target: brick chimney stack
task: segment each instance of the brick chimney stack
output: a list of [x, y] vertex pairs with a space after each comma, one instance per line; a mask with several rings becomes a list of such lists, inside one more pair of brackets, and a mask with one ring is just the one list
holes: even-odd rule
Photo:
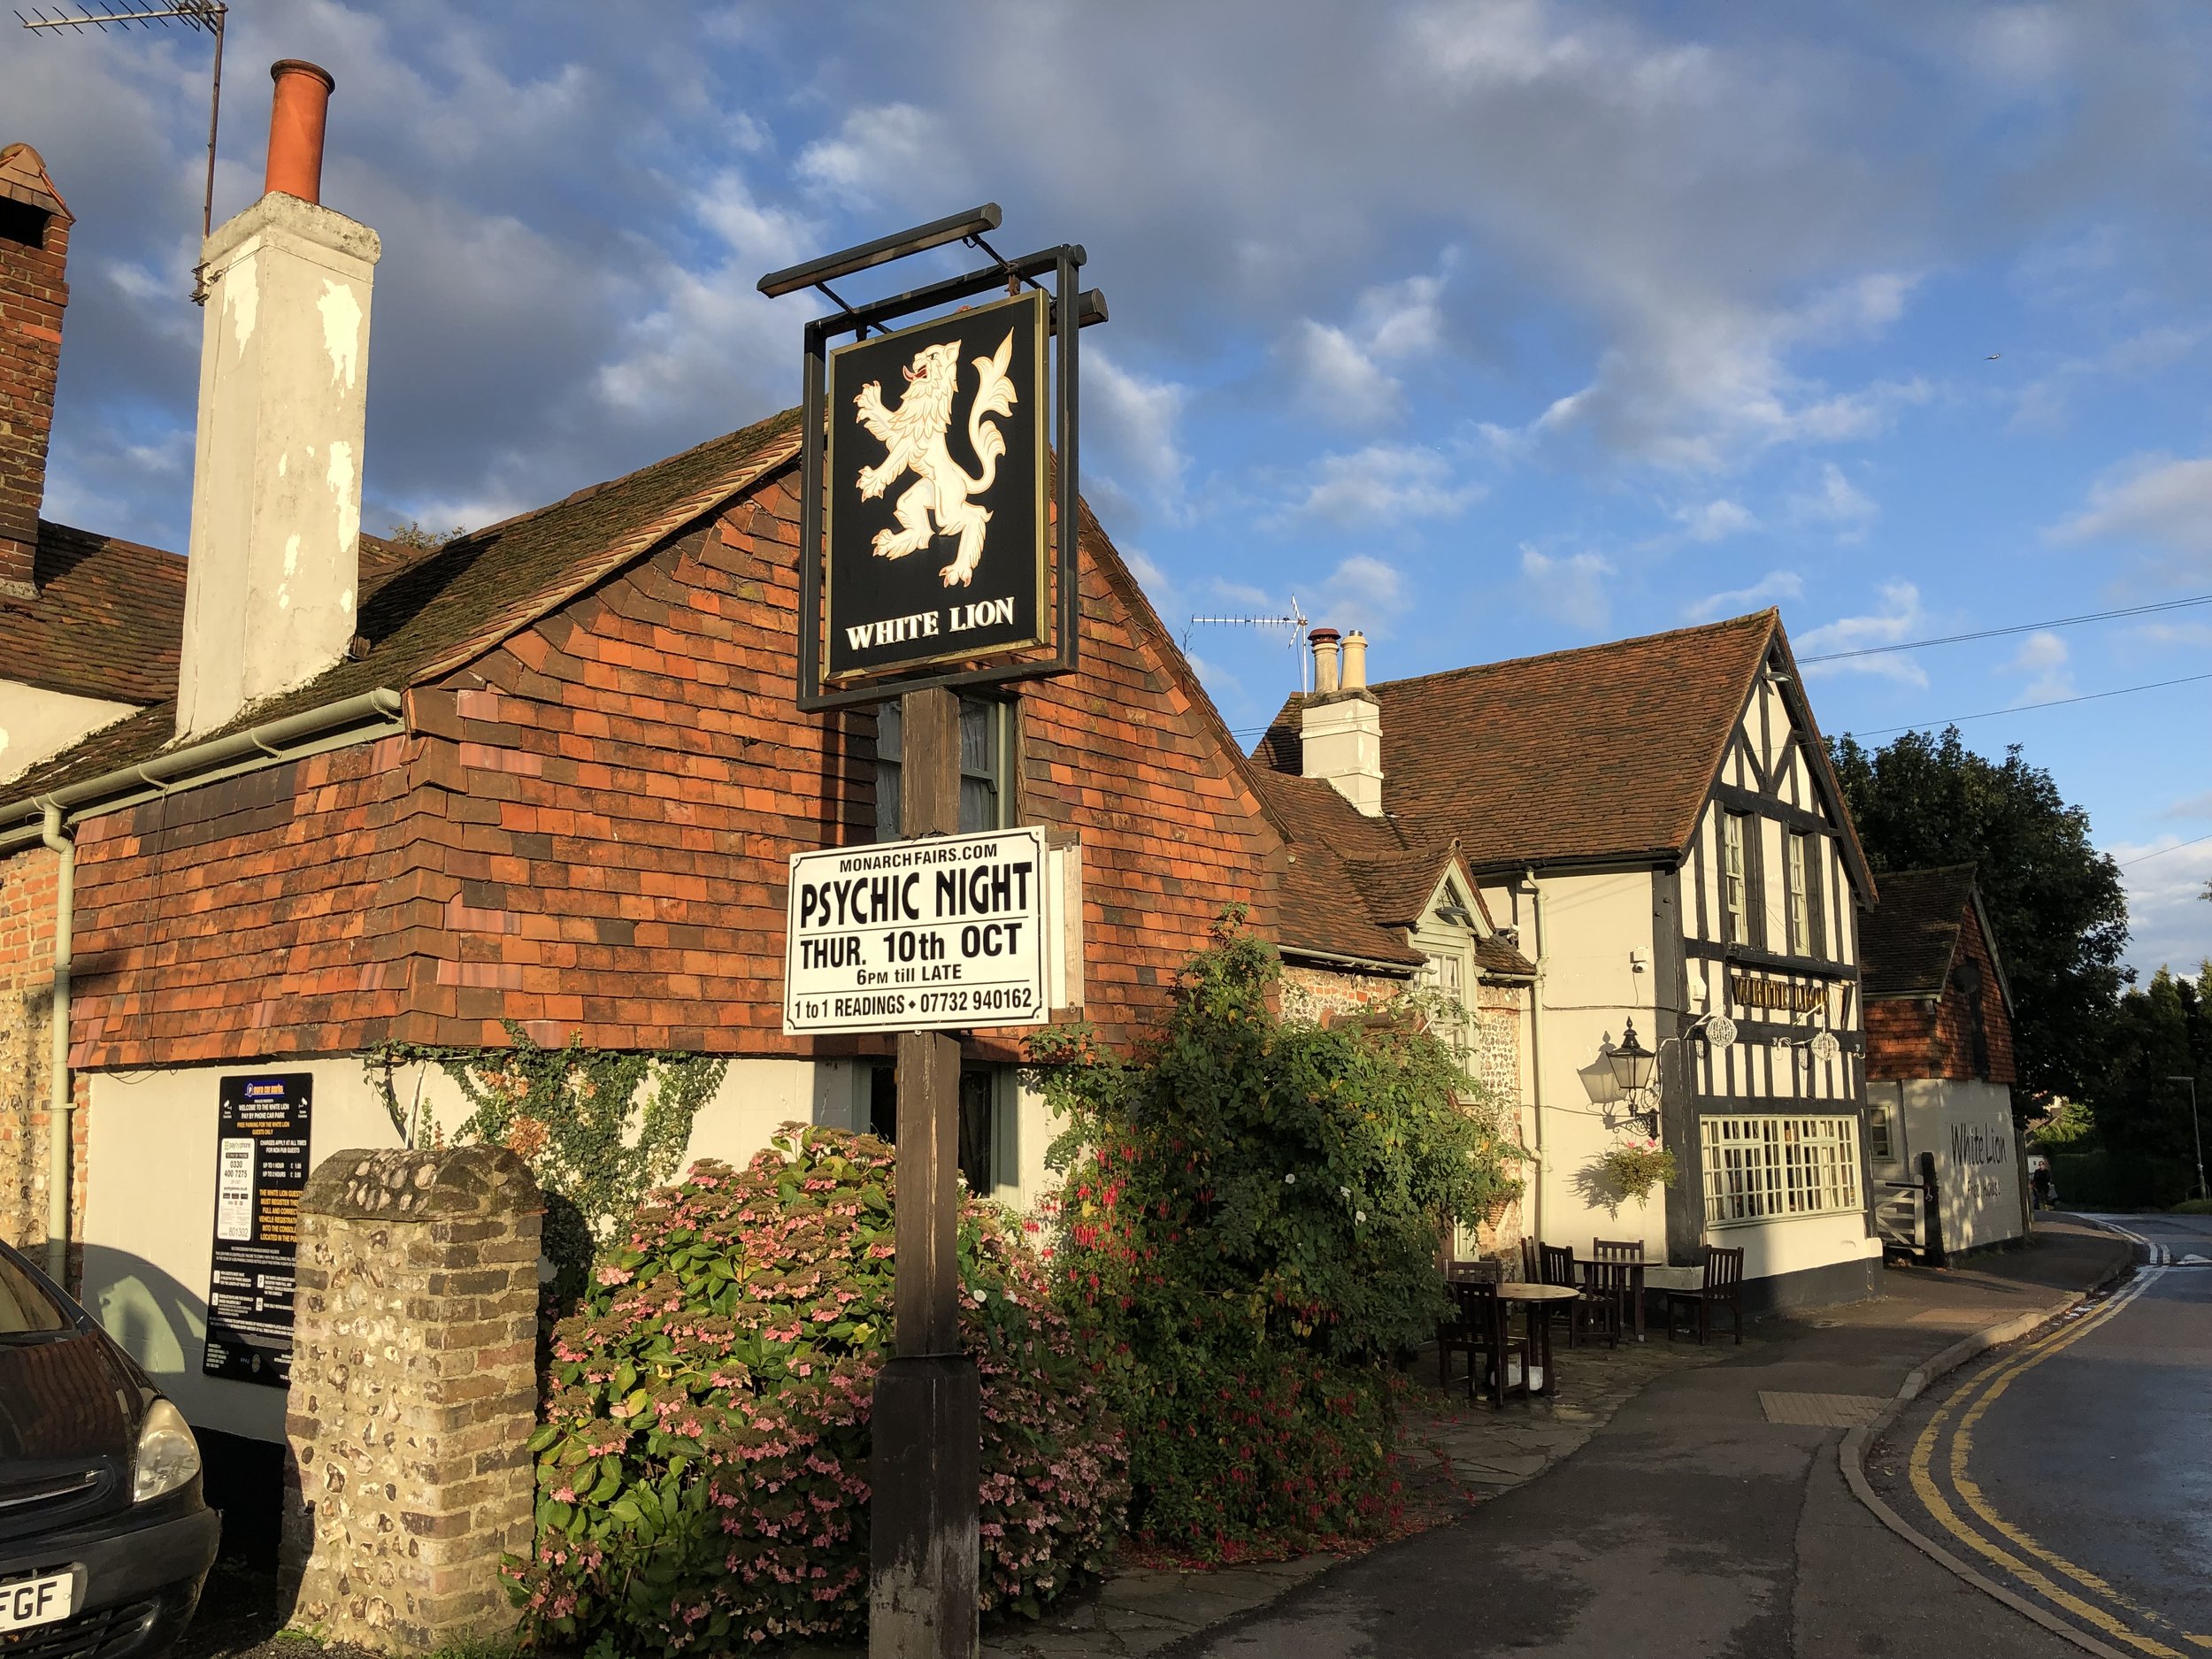
[[342, 660], [355, 634], [367, 362], [373, 279], [381, 246], [374, 231], [319, 204], [325, 118], [333, 78], [316, 65], [289, 59], [276, 63], [265, 194], [210, 235], [204, 250], [210, 298], [204, 314], [185, 626], [180, 664], [177, 735], [192, 738], [220, 729], [250, 707], [307, 682]]
[[1356, 629], [1346, 637], [1332, 627], [1316, 627], [1309, 634], [1316, 667], [1316, 690], [1301, 703], [1302, 776], [1327, 781], [1362, 814], [1376, 818], [1383, 813], [1383, 773], [1382, 763], [1380, 703], [1366, 684], [1366, 638]]
[[41, 155], [27, 144], [14, 143], [0, 150], [0, 601], [36, 597], [35, 559], [44, 488], [67, 286], [65, 277], [71, 216], [48, 175]]

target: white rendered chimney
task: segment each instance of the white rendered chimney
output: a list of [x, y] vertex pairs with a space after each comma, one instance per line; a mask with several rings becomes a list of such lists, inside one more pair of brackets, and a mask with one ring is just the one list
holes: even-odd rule
[[305, 683], [342, 659], [356, 632], [366, 357], [373, 269], [381, 251], [375, 232], [319, 204], [323, 113], [332, 79], [316, 66], [288, 60], [273, 67], [277, 84], [265, 195], [211, 234], [204, 249], [207, 284], [185, 625], [180, 670], [177, 733], [182, 738], [218, 730], [250, 705]]
[[1364, 816], [1382, 815], [1381, 719], [1379, 702], [1365, 686], [1365, 639], [1356, 631], [1343, 641], [1343, 674], [1339, 676], [1339, 635], [1334, 629], [1316, 628], [1310, 636], [1316, 657], [1316, 692], [1303, 701], [1301, 712], [1302, 776], [1326, 780]]

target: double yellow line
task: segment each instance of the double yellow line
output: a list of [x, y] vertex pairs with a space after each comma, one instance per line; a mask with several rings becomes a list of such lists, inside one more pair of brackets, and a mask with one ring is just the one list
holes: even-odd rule
[[[2096, 1575], [2053, 1551], [1994, 1509], [1970, 1473], [1974, 1432], [1987, 1412], [2017, 1379], [2113, 1319], [2168, 1271], [2153, 1267], [2093, 1313], [2041, 1339], [1985, 1373], [1968, 1379], [1934, 1412], [1915, 1443], [1909, 1463], [1911, 1486], [1928, 1513], [1955, 1539], [2050, 1602], [2103, 1635], [2158, 1659], [2189, 1659], [2190, 1650], [2212, 1651], [2212, 1637], [2184, 1632], [2163, 1617], [2135, 1602]], [[1951, 1490], [1971, 1519], [1961, 1515], [1938, 1480], [1939, 1455]]]

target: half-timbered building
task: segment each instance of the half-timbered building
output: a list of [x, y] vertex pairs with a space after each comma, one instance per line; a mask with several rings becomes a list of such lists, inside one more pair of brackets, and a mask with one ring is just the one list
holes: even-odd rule
[[[1771, 611], [1697, 628], [1369, 686], [1363, 676], [1289, 703], [1261, 743], [1257, 757], [1277, 772], [1330, 782], [1379, 836], [1409, 848], [1455, 845], [1500, 940], [1534, 964], [1515, 1068], [1528, 1164], [1522, 1219], [1529, 1233], [1586, 1255], [1598, 1238], [1642, 1240], [1655, 1284], [1690, 1280], [1710, 1245], [1743, 1248], [1748, 1302], [1772, 1306], [1854, 1299], [1877, 1288], [1882, 1252], [1868, 1212], [1863, 1023], [1857, 971], [1859, 916], [1875, 893], [1778, 614]], [[1606, 1155], [1654, 1143], [1674, 1155], [1674, 1182], [1640, 1197], [1621, 1188]], [[1653, 1083], [1632, 1094], [1620, 1088], [1611, 1055], [1633, 1041], [1658, 1056]]]

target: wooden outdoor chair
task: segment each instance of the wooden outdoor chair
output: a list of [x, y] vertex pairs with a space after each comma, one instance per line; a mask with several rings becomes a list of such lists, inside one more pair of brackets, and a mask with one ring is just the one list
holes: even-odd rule
[[1677, 1334], [1677, 1310], [1684, 1307], [1694, 1308], [1695, 1336], [1701, 1346], [1710, 1340], [1713, 1310], [1724, 1306], [1731, 1310], [1735, 1343], [1740, 1345], [1743, 1333], [1742, 1288], [1744, 1250], [1740, 1248], [1709, 1248], [1706, 1258], [1702, 1286], [1696, 1290], [1668, 1290], [1668, 1333], [1671, 1341]]
[[[1591, 1318], [1606, 1317], [1609, 1334], [1616, 1345], [1624, 1328], [1635, 1320], [1636, 1280], [1632, 1269], [1646, 1263], [1644, 1241], [1594, 1239], [1591, 1256], [1585, 1265], [1583, 1287], [1586, 1300], [1592, 1303]], [[1596, 1303], [1610, 1302], [1609, 1312], [1601, 1315]]]
[[1624, 1313], [1633, 1293], [1632, 1263], [1617, 1260], [1592, 1259], [1580, 1263], [1582, 1298], [1568, 1305], [1572, 1310], [1574, 1322], [1570, 1332], [1579, 1331], [1605, 1338], [1609, 1347], [1617, 1348], [1624, 1326]]
[[[1580, 1287], [1580, 1278], [1571, 1249], [1566, 1247], [1554, 1247], [1525, 1238], [1522, 1241], [1523, 1277], [1525, 1282]], [[1574, 1346], [1582, 1324], [1578, 1312], [1581, 1302], [1563, 1301], [1534, 1310], [1531, 1316], [1550, 1321], [1565, 1320], [1570, 1347]]]
[[[1495, 1279], [1462, 1278], [1452, 1280], [1448, 1286], [1457, 1306], [1457, 1318], [1448, 1329], [1453, 1333], [1448, 1348], [1444, 1331], [1439, 1331], [1440, 1384], [1448, 1384], [1449, 1355], [1456, 1350], [1467, 1356], [1467, 1390], [1470, 1402], [1475, 1397], [1479, 1375], [1494, 1405], [1502, 1407], [1508, 1394], [1527, 1394], [1533, 1363], [1532, 1345], [1526, 1338], [1509, 1336], [1504, 1302], [1497, 1296]], [[1510, 1378], [1510, 1362], [1518, 1359], [1518, 1380]]]
[[[1440, 1388], [1448, 1386], [1452, 1355], [1462, 1352], [1469, 1356], [1471, 1383], [1475, 1353], [1485, 1350], [1486, 1333], [1466, 1324], [1455, 1310], [1454, 1316], [1439, 1325], [1436, 1340], [1439, 1369], [1438, 1382]], [[1502, 1274], [1497, 1263], [1479, 1260], [1448, 1260], [1442, 1264], [1448, 1290], [1462, 1283], [1496, 1284]]]

